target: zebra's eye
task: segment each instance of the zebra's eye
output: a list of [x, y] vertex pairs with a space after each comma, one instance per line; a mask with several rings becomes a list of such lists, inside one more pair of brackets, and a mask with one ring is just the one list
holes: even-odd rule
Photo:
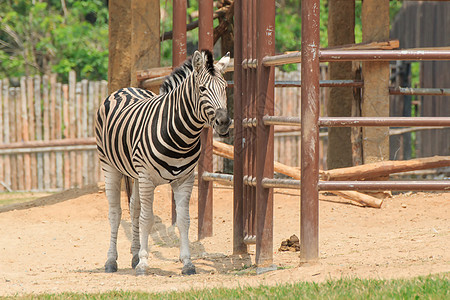
[[204, 86], [200, 86], [199, 88], [201, 92], [205, 92], [207, 90]]

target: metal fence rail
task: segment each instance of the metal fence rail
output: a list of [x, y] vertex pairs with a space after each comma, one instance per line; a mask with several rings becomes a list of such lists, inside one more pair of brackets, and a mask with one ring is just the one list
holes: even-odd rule
[[[309, 261], [318, 259], [318, 190], [342, 191], [347, 190], [450, 190], [450, 181], [319, 181], [319, 127], [409, 126], [450, 126], [450, 118], [440, 118], [420, 117], [416, 118], [388, 117], [376, 117], [342, 118], [319, 117], [319, 87], [332, 86], [346, 86], [363, 87], [365, 82], [352, 80], [320, 81], [320, 61], [328, 62], [335, 61], [450, 60], [450, 50], [444, 49], [372, 50], [345, 50], [319, 49], [319, 14], [320, 0], [303, 0], [302, 5], [302, 51], [288, 54], [274, 55], [273, 45], [274, 21], [274, 1], [269, 0], [257, 1], [244, 0], [236, 2], [235, 13], [235, 43], [234, 82], [230, 82], [235, 88], [234, 98], [235, 112], [234, 175], [203, 172], [201, 178], [205, 181], [220, 181], [234, 184], [234, 222], [233, 249], [234, 253], [241, 253], [246, 250], [246, 244], [256, 242], [256, 264], [267, 264], [272, 262], [272, 248], [273, 188], [290, 188], [301, 189], [301, 260]], [[301, 180], [281, 179], [273, 179], [273, 125], [301, 126]], [[273, 87], [301, 87], [301, 117], [273, 116]], [[273, 81], [273, 66], [303, 62], [301, 66], [302, 81]], [[450, 91], [446, 89], [429, 89], [389, 88], [389, 94], [447, 95]]]

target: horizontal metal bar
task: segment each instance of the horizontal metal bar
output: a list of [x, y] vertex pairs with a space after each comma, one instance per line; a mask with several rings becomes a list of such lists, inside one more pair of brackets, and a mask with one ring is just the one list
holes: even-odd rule
[[440, 126], [450, 126], [450, 117], [323, 117], [319, 119], [319, 126], [328, 127], [349, 127], [372, 126]]
[[319, 190], [323, 191], [344, 190], [374, 190], [407, 191], [424, 191], [445, 190], [450, 191], [450, 180], [441, 180], [439, 181], [319, 181]]
[[420, 61], [425, 60], [450, 60], [450, 50], [409, 50], [405, 49], [403, 50], [320, 50], [320, 60], [329, 62], [336, 61], [382, 61], [405, 60], [416, 60]]
[[[319, 83], [320, 87], [363, 87], [364, 83], [363, 81], [359, 80], [320, 80]], [[301, 87], [302, 82], [300, 81], [275, 81], [275, 87]]]
[[[405, 60], [450, 60], [450, 50], [329, 50], [323, 49], [325, 50], [319, 50], [320, 56], [320, 61], [324, 62], [337, 61], [382, 61]], [[301, 63], [301, 51], [290, 53], [264, 57], [262, 64], [267, 67], [295, 63]]]
[[[319, 83], [321, 88], [322, 87], [363, 87], [364, 83], [363, 81], [357, 80], [321, 80]], [[301, 87], [301, 81], [275, 81], [274, 87], [278, 88], [289, 87]], [[234, 81], [227, 81], [228, 88], [229, 87], [234, 87]]]
[[[442, 180], [440, 181], [319, 181], [318, 185], [319, 191], [348, 190], [358, 191], [365, 190], [375, 190], [408, 191], [426, 191], [445, 190], [450, 191], [450, 180]], [[262, 186], [265, 188], [279, 188], [300, 189], [301, 185], [301, 180], [285, 179], [280, 179], [262, 178]]]
[[300, 180], [288, 179], [281, 179], [263, 178], [262, 181], [262, 187], [265, 188], [284, 188], [295, 189], [299, 189], [301, 188], [301, 184]]
[[208, 181], [219, 181], [233, 183], [233, 175], [228, 174], [224, 174], [208, 172], [203, 172], [202, 176], [203, 180]]
[[297, 63], [301, 63], [301, 53], [299, 50], [298, 52], [294, 52], [286, 54], [280, 54], [272, 56], [267, 56], [263, 58], [262, 62], [263, 66], [269, 67], [270, 66], [277, 66], [287, 64]]
[[301, 122], [300, 117], [279, 116], [264, 116], [263, 119], [264, 125], [283, 125], [300, 126]]
[[[389, 87], [389, 91], [390, 95], [423, 95], [446, 96], [450, 96], [450, 88], [418, 88], [396, 87]], [[364, 87], [364, 81], [353, 80], [321, 80], [319, 83], [321, 87]], [[275, 88], [294, 87], [301, 87], [301, 81], [275, 81]], [[234, 87], [234, 81], [227, 81], [228, 87]]]
[[450, 88], [419, 88], [399, 87], [389, 87], [389, 93], [392, 95], [427, 95], [446, 96], [450, 96]]
[[[396, 127], [400, 126], [404, 127], [413, 126], [450, 126], [450, 117], [321, 117], [319, 120], [319, 126], [326, 127], [351, 127], [374, 126], [385, 126]], [[272, 116], [264, 116], [263, 121], [265, 125], [282, 125], [301, 126], [301, 121], [300, 117]]]

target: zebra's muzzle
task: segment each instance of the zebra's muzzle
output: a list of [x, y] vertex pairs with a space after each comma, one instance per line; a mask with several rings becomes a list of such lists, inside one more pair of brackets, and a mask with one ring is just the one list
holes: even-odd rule
[[215, 115], [215, 119], [213, 125], [214, 130], [218, 133], [219, 136], [223, 137], [227, 137], [229, 134], [229, 128], [232, 122], [231, 118], [228, 115], [225, 109], [217, 109]]

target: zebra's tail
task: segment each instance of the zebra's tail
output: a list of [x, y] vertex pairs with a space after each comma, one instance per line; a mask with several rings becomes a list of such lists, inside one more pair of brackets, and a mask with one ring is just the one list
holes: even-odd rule
[[125, 187], [125, 188], [128, 200], [128, 206], [130, 210], [130, 201], [133, 190], [133, 179], [131, 177], [125, 176], [124, 175]]

